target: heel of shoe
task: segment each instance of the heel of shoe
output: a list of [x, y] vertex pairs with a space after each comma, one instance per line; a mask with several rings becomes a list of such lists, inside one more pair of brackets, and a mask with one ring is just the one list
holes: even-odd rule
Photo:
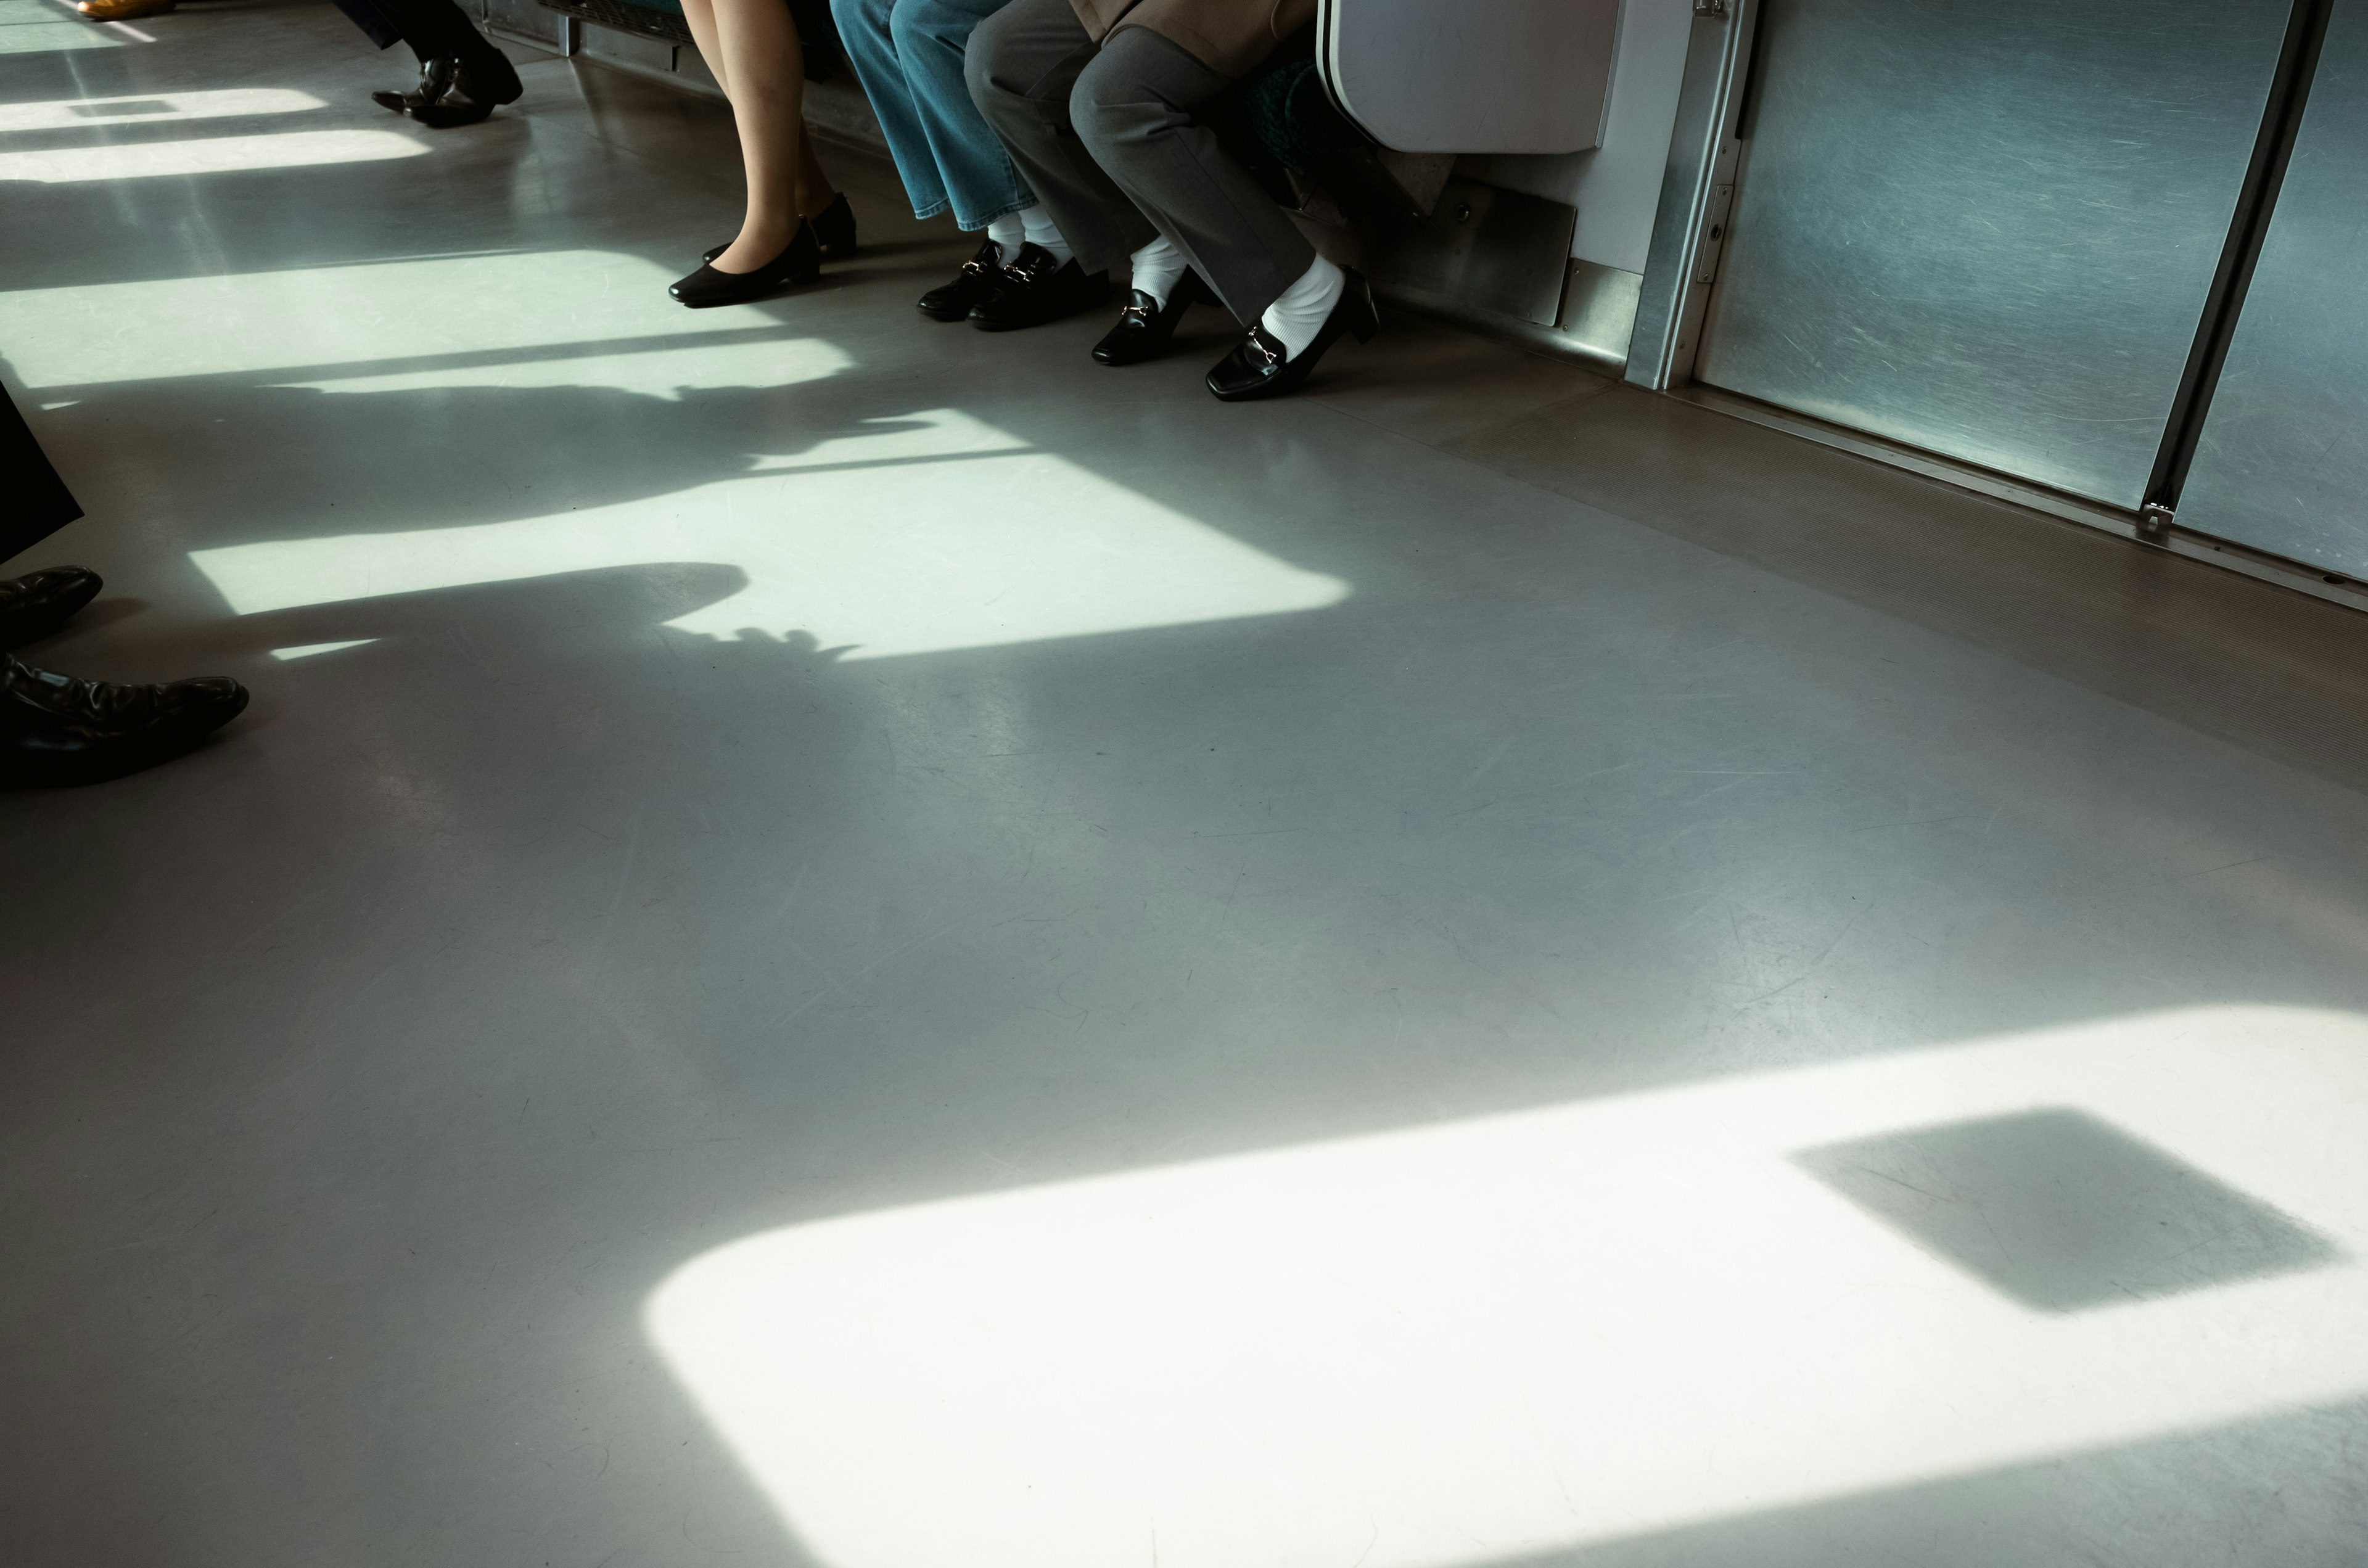
[[789, 280], [802, 287], [820, 279], [825, 253], [812, 222], [801, 219], [800, 226], [784, 253], [781, 264]]
[[813, 228], [824, 259], [845, 259], [856, 254], [858, 244], [856, 220], [843, 191], [819, 214], [808, 221]]

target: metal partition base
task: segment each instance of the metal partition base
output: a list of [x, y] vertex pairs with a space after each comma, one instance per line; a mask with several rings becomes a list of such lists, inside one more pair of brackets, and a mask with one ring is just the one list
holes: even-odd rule
[[2173, 525], [2163, 532], [2143, 528], [2138, 511], [2125, 511], [1848, 427], [1838, 426], [1698, 382], [1664, 394], [1734, 417], [2072, 523], [2112, 533], [2139, 544], [2355, 609], [2368, 611], [2368, 584]]

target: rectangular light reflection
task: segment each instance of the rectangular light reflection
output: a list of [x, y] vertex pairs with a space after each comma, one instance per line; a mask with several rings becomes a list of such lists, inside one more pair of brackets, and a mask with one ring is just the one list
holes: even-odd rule
[[[2368, 1019], [2278, 1008], [2167, 1014], [853, 1217], [763, 1233], [694, 1259], [654, 1293], [646, 1322], [667, 1360], [802, 1539], [828, 1568], [1104, 1568], [1155, 1559], [1164, 1568], [1420, 1568], [1508, 1560], [2231, 1423], [2368, 1392]], [[1804, 1171], [1799, 1154], [1987, 1118], [2021, 1127], [2108, 1127], [2328, 1237], [2334, 1262], [2074, 1312], [2032, 1310]], [[2073, 1192], [2065, 1201], [2125, 1209], [2129, 1194]]]
[[242, 88], [0, 104], [0, 133], [218, 118], [248, 117], [307, 111], [326, 107], [322, 100], [308, 93], [285, 88]]
[[386, 131], [336, 130], [0, 153], [0, 181], [69, 183], [146, 177], [174, 176], [381, 161], [418, 156], [429, 151], [424, 142]]
[[34, 389], [350, 365], [360, 375], [378, 363], [614, 340], [745, 333], [751, 319], [734, 311], [686, 312], [664, 292], [675, 274], [638, 256], [590, 250], [427, 257], [367, 265], [83, 285], [0, 293], [0, 338], [24, 384]]

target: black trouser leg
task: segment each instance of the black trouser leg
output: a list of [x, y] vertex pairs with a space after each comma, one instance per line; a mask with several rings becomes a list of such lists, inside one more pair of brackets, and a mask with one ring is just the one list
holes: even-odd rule
[[1067, 0], [1015, 0], [978, 24], [966, 52], [965, 74], [973, 102], [993, 128], [1076, 254], [1079, 267], [1088, 274], [1123, 267], [1130, 254], [1153, 241], [1158, 232], [1094, 160], [1070, 121], [1070, 95], [1078, 77], [1099, 52]]
[[1221, 146], [1214, 132], [1195, 119], [1194, 110], [1235, 85], [1162, 35], [1139, 26], [1114, 32], [1074, 83], [1069, 113], [1082, 143], [1118, 188], [1173, 242], [1245, 326], [1256, 324], [1269, 305], [1306, 271], [1316, 256], [1314, 246], [1258, 181]]
[[495, 51], [494, 47], [480, 32], [470, 17], [453, 0], [383, 0], [405, 17], [405, 36], [423, 58], [447, 58], [465, 60]]
[[493, 51], [494, 46], [482, 36], [467, 14], [451, 0], [335, 0], [336, 5], [382, 50], [398, 41], [407, 42], [421, 62], [438, 58], [465, 59]]
[[84, 515], [4, 390], [0, 392], [0, 560], [10, 558]]
[[332, 0], [335, 5], [368, 36], [377, 48], [383, 50], [404, 39], [400, 18], [374, 0]]

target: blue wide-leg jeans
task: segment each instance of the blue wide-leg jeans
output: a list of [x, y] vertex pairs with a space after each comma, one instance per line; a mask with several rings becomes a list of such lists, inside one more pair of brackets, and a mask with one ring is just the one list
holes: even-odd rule
[[995, 218], [1030, 207], [1036, 199], [991, 128], [973, 105], [965, 81], [964, 56], [972, 30], [1008, 0], [830, 0], [847, 53], [877, 115], [917, 218], [926, 219], [951, 209], [960, 228], [981, 231]]

